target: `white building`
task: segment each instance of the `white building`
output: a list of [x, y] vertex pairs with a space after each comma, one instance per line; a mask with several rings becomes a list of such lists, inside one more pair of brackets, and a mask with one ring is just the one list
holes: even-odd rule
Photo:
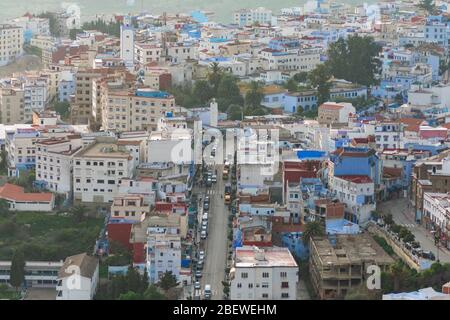
[[30, 36], [40, 35], [45, 36], [50, 36], [50, 26], [49, 19], [45, 18], [34, 17], [27, 15], [21, 17], [15, 18], [7, 22], [16, 26], [21, 27], [25, 33], [29, 33]]
[[29, 170], [34, 168], [35, 164], [36, 142], [41, 134], [39, 131], [34, 128], [18, 128], [12, 133], [6, 135], [5, 148], [8, 154], [8, 176], [18, 177], [21, 170]]
[[0, 24], [0, 66], [3, 66], [14, 60], [19, 57], [23, 54], [23, 44], [24, 40], [23, 35], [23, 28], [18, 26], [14, 26], [9, 24]]
[[234, 262], [230, 272], [231, 283], [230, 290], [230, 296], [231, 300], [296, 300], [297, 296], [298, 266], [288, 248], [272, 247], [261, 249], [254, 247], [245, 246], [236, 248]]
[[401, 141], [404, 136], [403, 125], [398, 122], [383, 122], [375, 124], [375, 137], [376, 147], [378, 150], [389, 149], [397, 149], [401, 147], [400, 145]]
[[56, 300], [92, 300], [96, 292], [99, 280], [99, 263], [97, 258], [88, 256], [85, 252], [74, 256], [67, 257], [58, 273], [56, 292]]
[[251, 25], [254, 23], [267, 24], [272, 24], [272, 11], [262, 7], [258, 8], [250, 9], [242, 9], [238, 11], [234, 12], [234, 23], [240, 26], [244, 26]]
[[348, 175], [344, 176], [329, 176], [329, 188], [337, 199], [346, 205], [345, 212], [350, 214], [349, 220], [363, 224], [370, 220], [371, 212], [375, 210], [376, 206], [374, 190], [375, 186], [373, 181], [368, 176], [354, 175]]
[[36, 181], [45, 183], [45, 188], [53, 192], [69, 195], [72, 190], [72, 179], [73, 165], [72, 160], [74, 153], [78, 151], [82, 146], [81, 135], [69, 135], [65, 138], [58, 138], [42, 139], [36, 143]]
[[124, 22], [120, 29], [120, 58], [124, 61], [126, 66], [129, 68], [133, 67], [134, 63], [134, 29], [131, 23], [131, 19], [128, 16], [124, 18]]
[[439, 193], [425, 192], [423, 205], [424, 215], [427, 216], [434, 225], [439, 227], [442, 230], [447, 230], [450, 226], [450, 195], [445, 193]]
[[104, 203], [112, 202], [114, 197], [118, 195], [118, 191], [121, 179], [128, 178], [132, 178], [135, 165], [135, 160], [128, 151], [117, 144], [114, 138], [98, 138], [96, 142], [78, 151], [73, 157], [73, 181], [74, 201]]
[[149, 278], [150, 283], [157, 283], [164, 274], [166, 272], [171, 272], [178, 280], [180, 279], [181, 259], [181, 239], [179, 229], [178, 227], [149, 227], [147, 231], [148, 238], [147, 245], [147, 257], [146, 261]]

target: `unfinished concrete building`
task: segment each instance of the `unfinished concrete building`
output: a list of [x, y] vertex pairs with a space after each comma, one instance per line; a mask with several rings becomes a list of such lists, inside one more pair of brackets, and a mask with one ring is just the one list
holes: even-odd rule
[[321, 299], [343, 299], [350, 288], [356, 287], [366, 282], [367, 279], [373, 272], [367, 273], [369, 265], [378, 265], [382, 271], [386, 270], [394, 261], [373, 239], [370, 235], [364, 233], [355, 235], [341, 235], [311, 239], [310, 244], [310, 261], [309, 265], [311, 280], [315, 291]]

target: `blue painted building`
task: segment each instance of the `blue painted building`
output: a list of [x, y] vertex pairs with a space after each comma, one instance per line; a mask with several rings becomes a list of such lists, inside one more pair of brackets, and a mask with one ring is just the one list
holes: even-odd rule
[[336, 150], [336, 151], [330, 154], [330, 160], [333, 164], [333, 176], [354, 175], [362, 175], [370, 177], [374, 181], [375, 185], [380, 184], [381, 176], [381, 162], [375, 151], [376, 150], [365, 148], [344, 147]]

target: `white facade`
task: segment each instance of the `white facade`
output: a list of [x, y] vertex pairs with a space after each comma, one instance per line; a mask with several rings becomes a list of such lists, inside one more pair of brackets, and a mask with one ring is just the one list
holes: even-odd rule
[[0, 24], [0, 66], [3, 66], [14, 60], [19, 57], [23, 54], [23, 41], [24, 43], [23, 34], [23, 29], [20, 27], [7, 24]]
[[286, 248], [273, 247], [262, 249], [245, 246], [236, 249], [234, 264], [230, 272], [231, 281], [230, 290], [230, 296], [231, 300], [297, 300], [298, 266], [289, 250]]
[[150, 283], [157, 283], [164, 274], [166, 272], [171, 272], [178, 280], [180, 279], [181, 261], [181, 238], [179, 232], [179, 228], [175, 227], [150, 227], [147, 232], [148, 236], [147, 247], [147, 257], [146, 261], [148, 274]]
[[396, 149], [400, 148], [401, 141], [404, 136], [403, 127], [401, 123], [395, 123], [379, 123], [375, 125], [375, 137], [376, 147], [378, 150], [389, 149]]
[[424, 215], [429, 217], [433, 223], [441, 228], [441, 230], [445, 230], [449, 226], [450, 220], [450, 195], [445, 193], [435, 193], [426, 192], [424, 195], [424, 200], [423, 205]]
[[363, 176], [329, 176], [329, 186], [334, 195], [340, 202], [345, 203], [346, 207], [345, 211], [350, 213], [357, 218], [358, 223], [366, 223], [370, 218], [371, 214], [376, 208], [375, 196], [374, 192], [375, 186], [373, 181], [369, 177]]
[[50, 139], [42, 140], [36, 143], [36, 181], [46, 182], [46, 188], [51, 191], [68, 195], [72, 189], [72, 171], [73, 167], [72, 160], [73, 154], [82, 147], [81, 136], [76, 139]]
[[117, 196], [121, 179], [126, 178], [132, 178], [135, 165], [134, 158], [125, 149], [121, 148], [114, 142], [97, 142], [77, 152], [73, 158], [73, 188], [75, 201], [105, 203], [112, 202], [115, 196]]
[[121, 26], [120, 35], [120, 57], [125, 63], [126, 67], [132, 67], [134, 63], [134, 30], [131, 24], [131, 19], [125, 16], [123, 25]]

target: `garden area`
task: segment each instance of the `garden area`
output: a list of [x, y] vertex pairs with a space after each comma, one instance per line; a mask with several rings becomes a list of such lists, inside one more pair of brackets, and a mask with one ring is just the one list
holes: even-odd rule
[[91, 254], [104, 222], [104, 218], [89, 218], [85, 217], [82, 219], [75, 215], [69, 214], [51, 214], [39, 212], [20, 212], [16, 213], [0, 210], [0, 260], [11, 260], [14, 252], [18, 250], [23, 252], [26, 261], [31, 260], [56, 261], [65, 259], [68, 256], [84, 252]]

